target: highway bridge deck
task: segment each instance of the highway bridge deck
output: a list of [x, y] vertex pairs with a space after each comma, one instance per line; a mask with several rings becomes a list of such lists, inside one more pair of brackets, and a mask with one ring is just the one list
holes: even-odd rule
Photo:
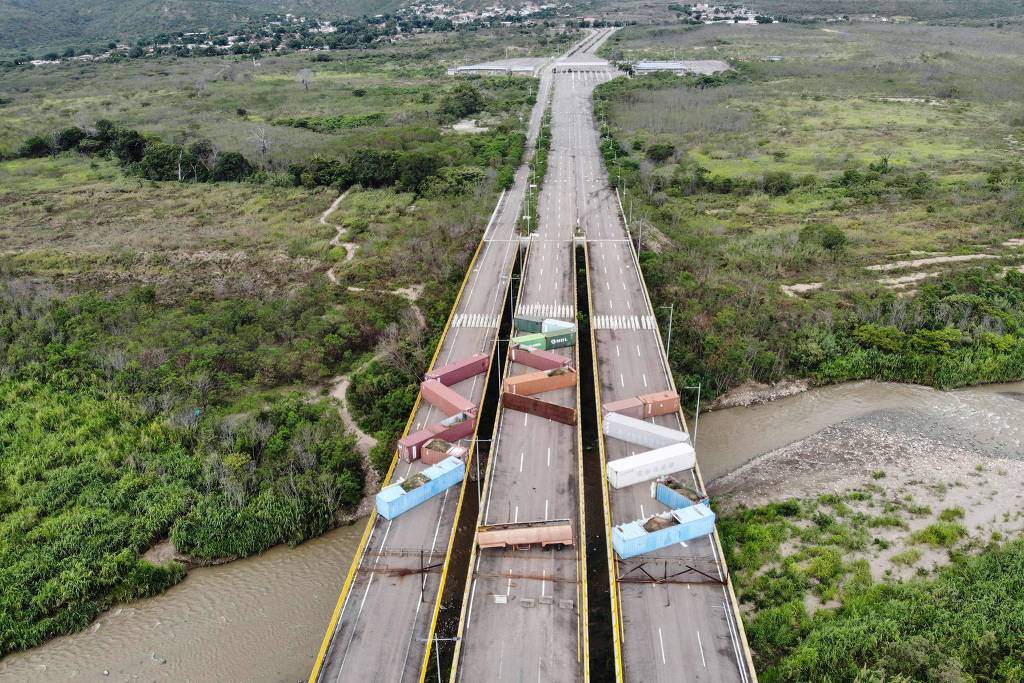
[[[747, 683], [752, 677], [752, 670], [716, 534], [659, 551], [657, 560], [622, 563], [609, 548], [618, 632], [617, 675], [627, 681], [657, 682], [702, 681]], [[579, 216], [588, 241], [590, 292], [599, 404], [674, 387], [637, 260], [627, 235], [616, 193], [611, 189], [599, 150], [598, 130], [592, 114], [593, 80], [573, 71], [572, 97], [565, 110], [555, 115], [572, 122], [574, 153], [579, 169], [575, 194], [585, 208]], [[652, 498], [648, 482], [617, 490], [607, 489], [611, 525], [617, 525], [660, 511], [660, 505]], [[602, 438], [603, 453], [609, 461], [643, 450], [620, 441]], [[657, 418], [656, 422], [679, 429], [687, 429], [681, 414]], [[686, 473], [698, 491], [704, 490], [698, 468]], [[557, 74], [556, 90], [564, 76]]]
[[[450, 489], [393, 521], [372, 515], [362, 544], [347, 578], [310, 681], [420, 681], [436, 621], [438, 598], [445, 582], [450, 545], [465, 483]], [[515, 228], [528, 182], [526, 164], [518, 170], [513, 188], [506, 193], [495, 210], [467, 276], [432, 366], [441, 365], [478, 352], [492, 354], [516, 251]], [[531, 115], [528, 132], [529, 151], [535, 143], [551, 79], [545, 75], [541, 77], [538, 103]], [[409, 430], [414, 432], [446, 417], [428, 404], [419, 401], [410, 420]], [[481, 374], [453, 387], [479, 406], [487, 378]], [[421, 463], [397, 462], [387, 480], [409, 476], [425, 468]], [[386, 552], [395, 547], [407, 552], [397, 559]], [[426, 566], [440, 571], [421, 571]]]

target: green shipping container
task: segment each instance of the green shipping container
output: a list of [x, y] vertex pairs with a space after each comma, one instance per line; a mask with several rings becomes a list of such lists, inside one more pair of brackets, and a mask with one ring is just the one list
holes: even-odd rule
[[529, 334], [509, 339], [511, 343], [520, 345], [526, 347], [543, 350], [547, 350], [545, 335], [541, 334]]
[[576, 342], [576, 331], [559, 331], [541, 334], [529, 334], [511, 338], [510, 342], [521, 346], [543, 350], [550, 350], [559, 348], [575, 346]]
[[545, 343], [544, 350], [548, 350], [566, 347], [571, 347], [576, 345], [576, 330], [570, 331], [559, 331], [546, 333], [542, 335], [545, 339]]
[[528, 333], [538, 333], [542, 332], [543, 319], [538, 317], [522, 315], [516, 315], [514, 318], [514, 326], [517, 331]]

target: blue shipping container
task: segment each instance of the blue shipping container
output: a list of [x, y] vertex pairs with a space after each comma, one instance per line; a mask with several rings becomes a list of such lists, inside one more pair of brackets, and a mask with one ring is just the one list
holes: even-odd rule
[[[696, 503], [682, 492], [674, 489], [659, 481], [656, 490], [656, 500], [670, 509], [675, 510], [692, 506]], [[708, 503], [709, 499], [705, 498], [697, 502], [704, 503]]]
[[437, 495], [464, 479], [466, 463], [456, 457], [449, 457], [444, 460], [423, 470], [421, 474], [428, 480], [410, 491], [405, 490], [400, 482], [383, 488], [375, 497], [377, 513], [386, 519], [393, 519], [398, 516]]
[[677, 523], [666, 528], [651, 532], [645, 531], [644, 524], [645, 520], [639, 520], [619, 525], [613, 528], [613, 547], [621, 559], [625, 559], [652, 552], [669, 546], [711, 534], [714, 529], [715, 515], [707, 505], [702, 503], [684, 508], [670, 511], [671, 516]]

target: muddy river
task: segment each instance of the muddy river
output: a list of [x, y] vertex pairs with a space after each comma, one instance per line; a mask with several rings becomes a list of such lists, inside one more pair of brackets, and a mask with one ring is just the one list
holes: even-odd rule
[[[305, 681], [364, 525], [357, 523], [295, 548], [276, 548], [262, 555], [222, 566], [192, 570], [182, 583], [161, 596], [110, 610], [85, 631], [0, 660], [0, 681]], [[700, 416], [697, 434], [698, 452], [706, 480], [721, 476], [758, 455], [806, 437], [830, 425], [880, 410], [915, 411], [942, 440], [964, 439], [995, 456], [1024, 457], [1024, 383], [988, 386], [943, 393], [921, 387], [871, 382], [859, 382], [811, 391], [759, 406], [725, 410]]]

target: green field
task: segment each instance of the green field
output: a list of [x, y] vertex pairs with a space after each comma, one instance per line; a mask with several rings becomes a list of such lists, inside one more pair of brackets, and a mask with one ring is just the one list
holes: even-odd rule
[[729, 60], [736, 68], [730, 75], [702, 81], [662, 75], [602, 85], [597, 109], [608, 120], [606, 158], [628, 188], [638, 222], [644, 220], [648, 279], [658, 299], [677, 303], [672, 364], [687, 385], [700, 380], [714, 396], [748, 380], [770, 382], [807, 375], [822, 382], [871, 377], [947, 386], [1024, 377], [1024, 309], [1017, 270], [1024, 258], [1017, 240], [1024, 232], [1021, 84], [1024, 80], [1024, 62], [1013, 48], [1021, 34], [993, 29], [864, 24], [838, 25], [774, 25], [695, 28], [629, 27], [604, 48], [612, 58], [633, 60], [644, 57]]

